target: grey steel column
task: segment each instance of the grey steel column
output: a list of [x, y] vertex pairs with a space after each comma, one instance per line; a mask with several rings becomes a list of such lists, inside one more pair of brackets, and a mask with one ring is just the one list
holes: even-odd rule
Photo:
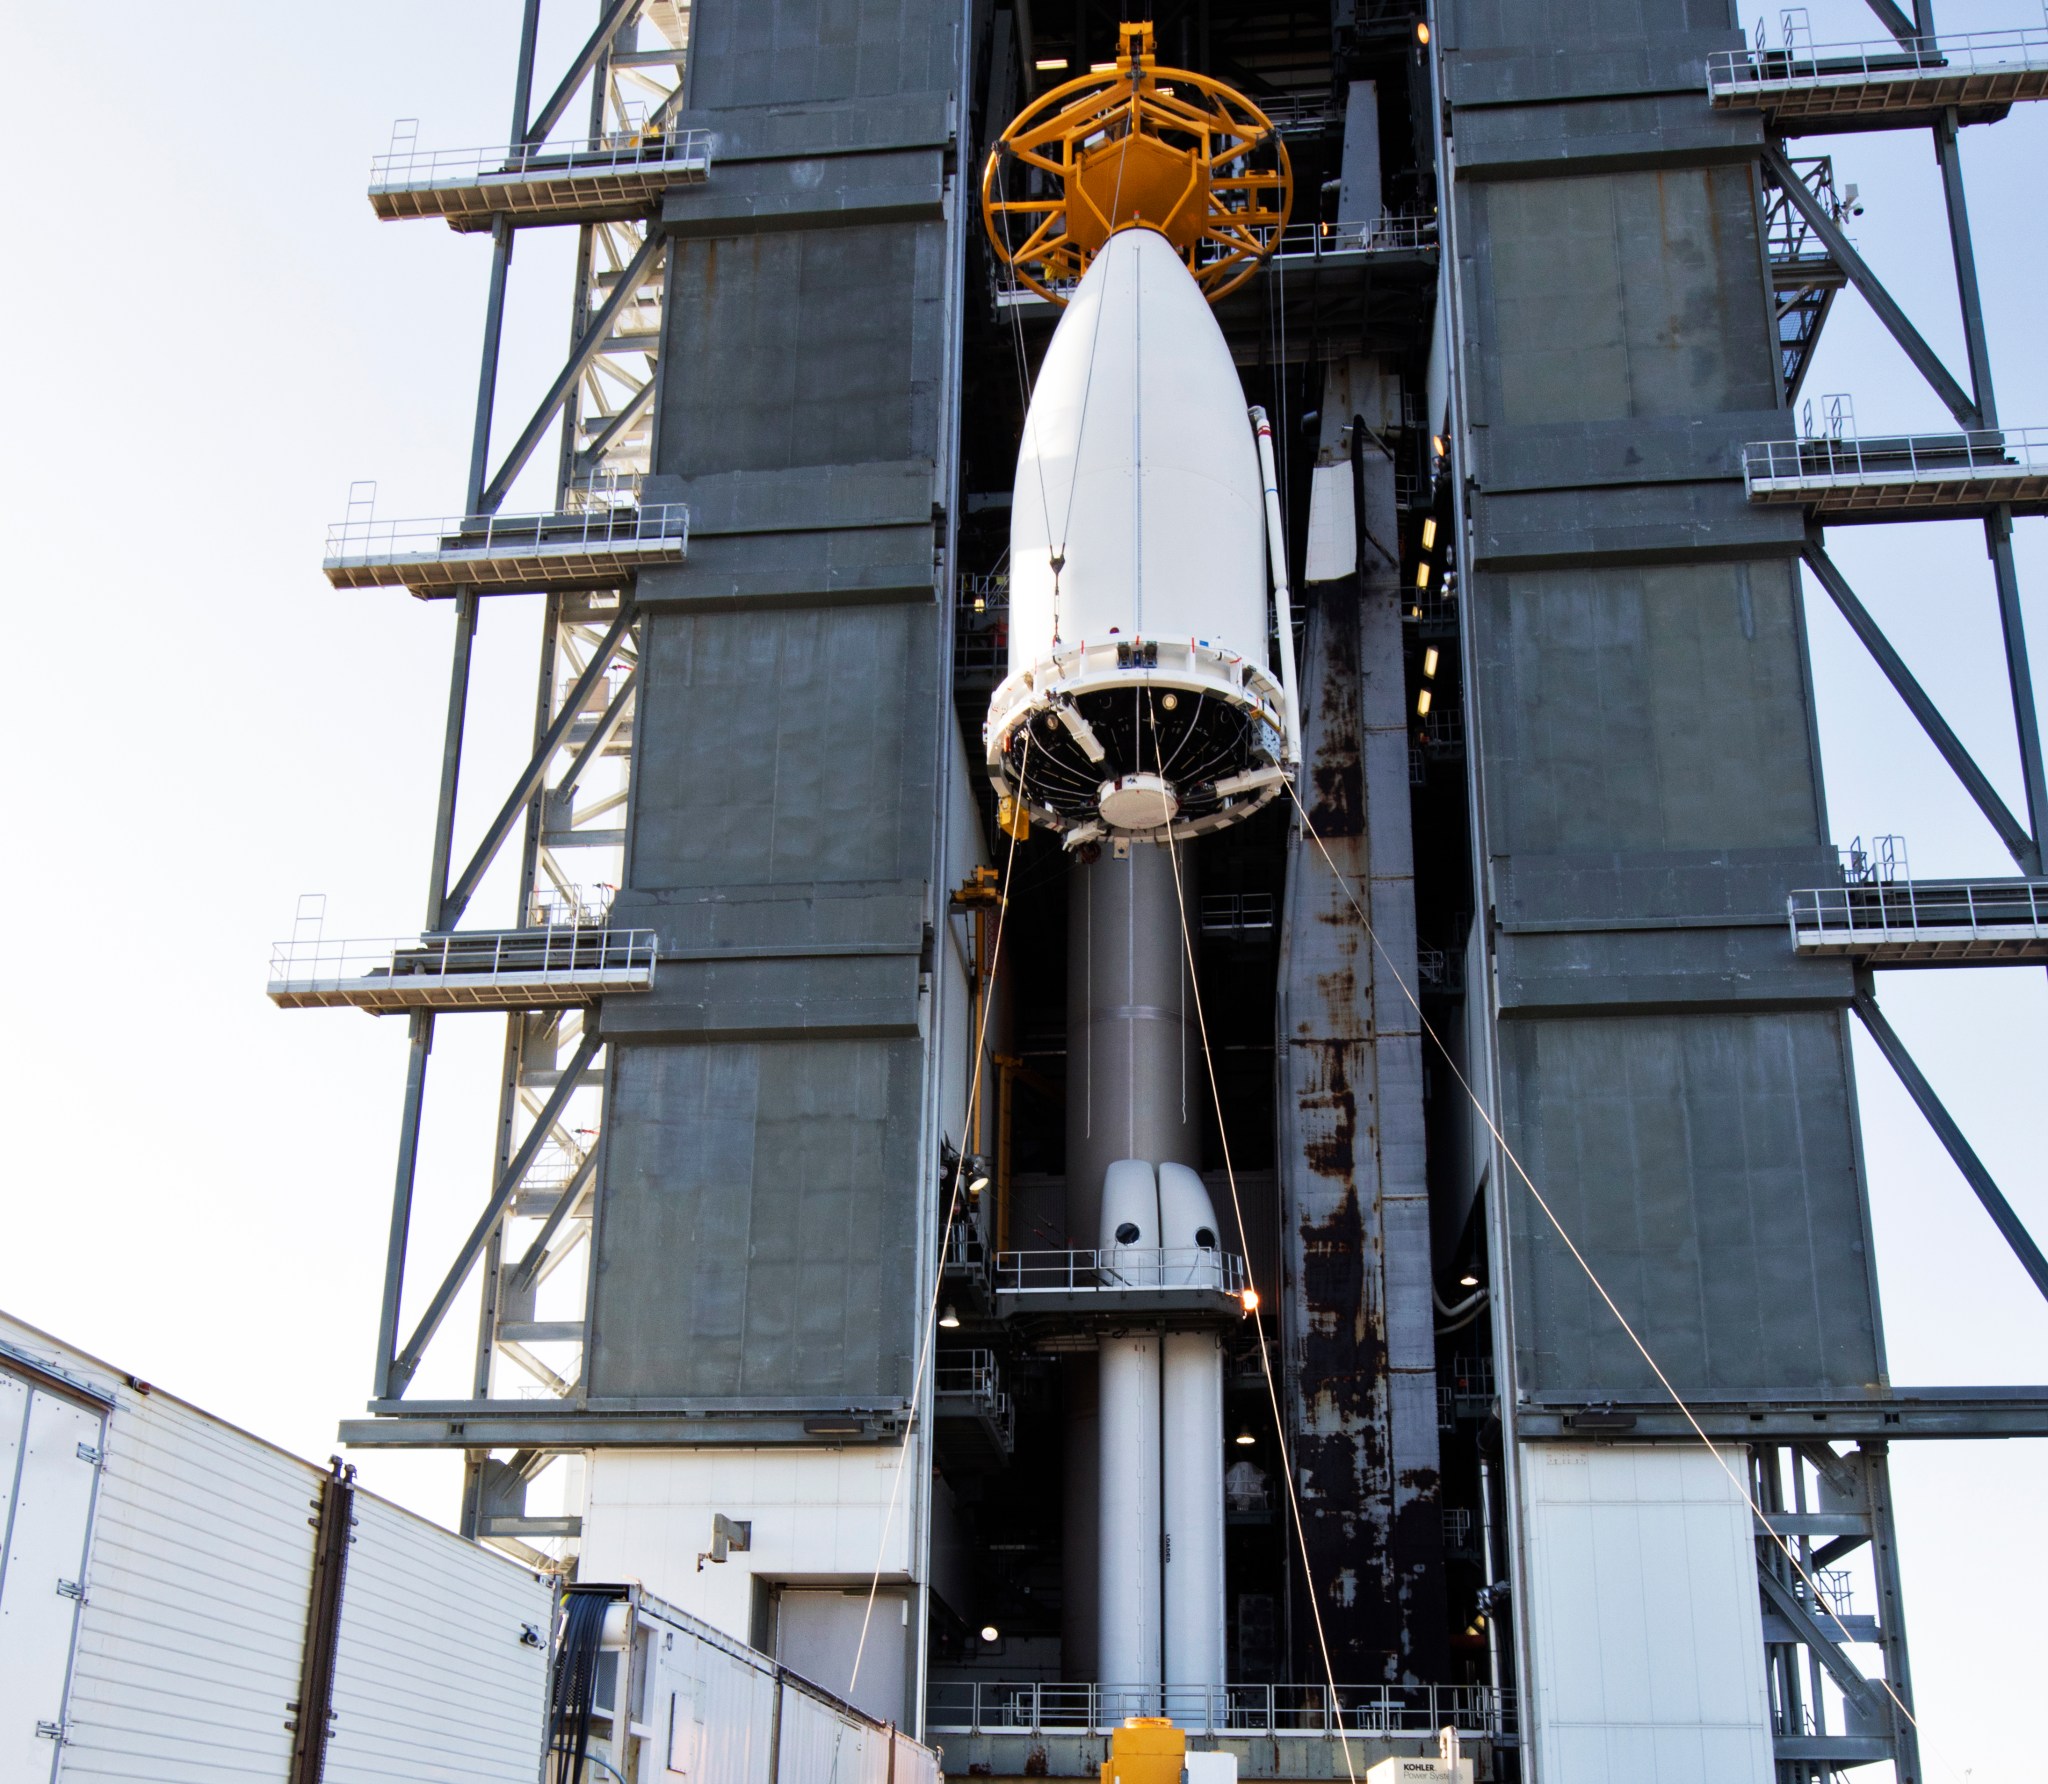
[[[1180, 915], [1184, 899], [1191, 926], [1198, 906], [1191, 854], [1185, 844], [1176, 844], [1181, 891], [1176, 896], [1175, 859], [1164, 845], [1132, 843], [1121, 860], [1108, 842], [1096, 861], [1073, 861], [1069, 871], [1067, 1041], [1066, 1221], [1069, 1246], [1096, 1246], [1103, 1174], [1123, 1157], [1200, 1166], [1201, 1114], [1209, 1095], [1199, 1051]], [[1061, 1385], [1065, 1402], [1062, 1644], [1068, 1679], [1094, 1680], [1097, 1669], [1099, 1404], [1096, 1358], [1086, 1355], [1065, 1358]]]
[[[1993, 565], [2025, 793], [2028, 825], [2032, 835], [2037, 864], [2044, 841], [2048, 841], [2048, 787], [2011, 537], [2011, 508], [2001, 505], [1985, 520], [1987, 551]], [[1959, 153], [1957, 113], [1950, 107], [1933, 129], [1936, 157], [1941, 171], [1970, 372], [1981, 428], [1994, 431], [1999, 425], [1991, 365]]]
[[1179, 897], [1175, 895], [1175, 860], [1164, 845], [1133, 843], [1121, 860], [1106, 843], [1098, 860], [1070, 869], [1068, 947], [1067, 1231], [1070, 1246], [1095, 1246], [1102, 1179], [1109, 1164], [1128, 1157], [1200, 1167], [1201, 1112], [1209, 1100], [1195, 1033], [1196, 1019], [1179, 914], [1184, 899], [1192, 927], [1197, 903], [1190, 851], [1178, 844]]

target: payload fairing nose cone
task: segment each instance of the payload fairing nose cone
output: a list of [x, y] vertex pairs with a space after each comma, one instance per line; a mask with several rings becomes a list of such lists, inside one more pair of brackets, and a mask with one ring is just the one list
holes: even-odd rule
[[[1218, 82], [1154, 65], [1150, 26], [1126, 25], [1116, 71], [1055, 90], [1006, 130], [984, 181], [984, 212], [998, 253], [1024, 283], [1066, 304], [1030, 396], [1011, 498], [1009, 672], [993, 696], [985, 732], [988, 771], [1011, 809], [1061, 833], [1069, 849], [1108, 834], [1149, 841], [1199, 834], [1242, 819], [1275, 796], [1298, 752], [1285, 572], [1268, 432], [1246, 398], [1209, 300], [1248, 278], [1279, 238], [1292, 186], [1284, 151], [1264, 114]], [[1060, 181], [1064, 199], [1009, 198], [996, 179], [1016, 163], [1028, 181]]]
[[1258, 451], [1230, 351], [1201, 291], [1165, 235], [1144, 226], [1117, 231], [1095, 257], [1060, 321], [1033, 389], [1019, 454], [1011, 511], [1009, 671], [992, 702], [987, 738], [991, 775], [1072, 844], [1109, 832], [1159, 839], [1170, 821], [1178, 834], [1196, 834], [1242, 817], [1276, 793], [1288, 747], [1285, 690], [1270, 665], [1265, 500]]

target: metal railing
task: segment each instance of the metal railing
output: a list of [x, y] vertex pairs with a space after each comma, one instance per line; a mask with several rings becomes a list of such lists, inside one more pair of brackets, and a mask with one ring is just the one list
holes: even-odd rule
[[451, 559], [526, 557], [561, 553], [594, 554], [659, 548], [679, 551], [687, 545], [689, 510], [683, 503], [663, 503], [637, 508], [596, 506], [575, 512], [540, 515], [479, 515], [397, 520], [354, 518], [329, 526], [323, 567], [329, 571]]
[[1244, 1258], [1212, 1248], [1119, 1248], [998, 1252], [995, 1261], [995, 1289], [1000, 1294], [1068, 1294], [1097, 1290], [1140, 1291], [1207, 1290], [1241, 1296], [1248, 1282]]
[[1786, 902], [1794, 946], [1851, 948], [1938, 941], [1987, 943], [2037, 940], [2048, 944], [2048, 880], [2005, 879], [1980, 882], [1918, 882], [1877, 880], [1792, 892]]
[[935, 1366], [934, 1379], [936, 1393], [966, 1396], [984, 1400], [993, 1405], [1000, 1392], [999, 1372], [994, 1352], [978, 1348], [966, 1351], [942, 1354]]
[[[1386, 214], [1374, 221], [1305, 221], [1251, 228], [1248, 233], [1259, 245], [1261, 253], [1290, 262], [1311, 261], [1338, 255], [1412, 253], [1438, 247], [1438, 224], [1436, 214]], [[1235, 250], [1230, 244], [1206, 239], [1197, 250], [1197, 267], [1206, 266], [1230, 256]], [[1004, 268], [1005, 282], [999, 292], [999, 302], [1036, 302], [1036, 294], [1010, 280]], [[1052, 288], [1061, 297], [1069, 296], [1079, 280], [1058, 281]]]
[[1200, 898], [1200, 930], [1202, 934], [1241, 938], [1271, 934], [1275, 925], [1275, 909], [1273, 896], [1269, 891], [1205, 893]]
[[1958, 79], [2006, 76], [2048, 69], [2048, 22], [2042, 26], [1904, 40], [1891, 37], [1825, 44], [1797, 41], [1772, 50], [1759, 44], [1747, 49], [1711, 52], [1707, 65], [1709, 95], [1714, 101], [1765, 100], [1788, 90], [1820, 84], [1857, 85], [1902, 79]]
[[417, 190], [476, 183], [495, 178], [536, 180], [556, 176], [588, 177], [654, 170], [696, 181], [707, 177], [713, 157], [709, 132], [698, 128], [671, 132], [649, 127], [572, 143], [515, 144], [433, 151], [402, 145], [372, 159], [371, 191]]
[[287, 986], [296, 991], [341, 990], [424, 979], [513, 978], [523, 981], [571, 980], [589, 975], [652, 974], [657, 936], [653, 929], [607, 929], [553, 927], [504, 931], [455, 932], [443, 935], [344, 940], [306, 939], [275, 943], [269, 962], [272, 991]]
[[1432, 1736], [1447, 1725], [1468, 1738], [1498, 1737], [1513, 1730], [1512, 1699], [1481, 1685], [1338, 1685], [1335, 1696], [1322, 1684], [1175, 1686], [1027, 1681], [932, 1681], [927, 1692], [927, 1727], [934, 1733], [1099, 1734], [1113, 1732], [1131, 1715], [1166, 1716], [1188, 1733], [1236, 1736], [1331, 1738], [1340, 1733], [1383, 1737]]
[[1742, 464], [1746, 492], [1771, 484], [1965, 482], [2048, 476], [2048, 428], [1998, 428], [1917, 435], [1861, 436], [1845, 434], [1751, 443], [1743, 447]]
[[587, 929], [604, 927], [617, 889], [609, 885], [549, 885], [535, 890], [528, 899], [527, 926], [531, 928], [569, 927]]
[[956, 590], [954, 671], [957, 676], [993, 677], [998, 680], [1008, 673], [1009, 657], [1008, 639], [1009, 581], [1006, 572], [983, 575], [961, 575]]

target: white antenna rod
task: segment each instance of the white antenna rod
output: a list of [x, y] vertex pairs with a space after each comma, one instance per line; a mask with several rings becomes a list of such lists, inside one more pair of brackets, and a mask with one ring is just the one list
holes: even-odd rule
[[1248, 411], [1255, 428], [1266, 507], [1266, 525], [1279, 651], [1279, 671], [1283, 694], [1284, 719], [1283, 760], [1291, 769], [1300, 762], [1301, 744], [1286, 546], [1279, 501], [1270, 423], [1263, 408], [1254, 404]]

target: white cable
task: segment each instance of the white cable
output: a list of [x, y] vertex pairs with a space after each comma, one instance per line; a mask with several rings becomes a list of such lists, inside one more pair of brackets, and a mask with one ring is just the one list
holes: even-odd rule
[[[1381, 942], [1352, 889], [1320, 837], [1290, 780], [1287, 786], [1304, 827], [1317, 846], [1391, 976], [1415, 1012], [1422, 1029], [1438, 1049], [1488, 1131], [1599, 1296], [1685, 1420], [1741, 1496], [1759, 1525], [1767, 1532], [1807, 1588], [1811, 1609], [1834, 1624], [1844, 1645], [1854, 1640], [1841, 1618], [1827, 1601], [1785, 1537], [1775, 1529], [1742, 1478], [1733, 1470], [1598, 1276], [1534, 1181], [1422, 1011], [1418, 1000]], [[1917, 1720], [1886, 1677], [1868, 1681], [1880, 1687], [1910, 1725], [1918, 1729]]]

